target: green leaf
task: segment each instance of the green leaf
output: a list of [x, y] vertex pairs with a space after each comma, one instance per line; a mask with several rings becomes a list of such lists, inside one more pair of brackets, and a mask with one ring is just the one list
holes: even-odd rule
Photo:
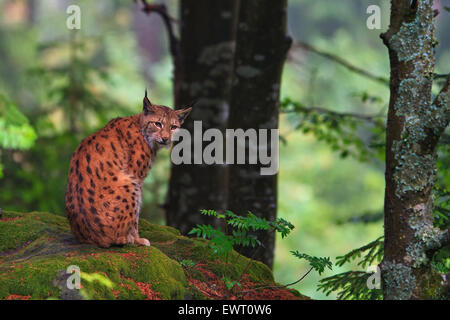
[[296, 257], [300, 259], [304, 259], [308, 261], [311, 267], [320, 274], [322, 274], [325, 270], [325, 268], [330, 268], [328, 269], [332, 270], [332, 262], [331, 262], [329, 257], [319, 257], [311, 256], [307, 254], [298, 252], [299, 251], [291, 251], [292, 254]]
[[7, 149], [28, 149], [33, 145], [37, 137], [36, 133], [32, 126], [29, 124], [28, 120], [18, 109], [16, 105], [11, 102], [2, 94], [0, 94], [0, 147]]

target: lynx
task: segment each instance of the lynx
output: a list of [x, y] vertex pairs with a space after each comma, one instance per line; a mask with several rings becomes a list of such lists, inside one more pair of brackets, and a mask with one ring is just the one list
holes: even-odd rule
[[165, 106], [154, 105], [148, 100], [146, 91], [143, 103], [143, 111], [137, 115], [113, 119], [102, 129], [84, 139], [73, 154], [70, 164], [65, 200], [65, 204], [72, 232], [81, 243], [93, 244], [102, 247], [109, 247], [113, 245], [136, 244], [149, 247], [150, 243], [147, 239], [139, 237], [138, 226], [143, 182], [150, 170], [159, 148], [170, 145], [172, 135], [182, 124], [192, 109], [192, 104], [180, 110], [173, 110]]

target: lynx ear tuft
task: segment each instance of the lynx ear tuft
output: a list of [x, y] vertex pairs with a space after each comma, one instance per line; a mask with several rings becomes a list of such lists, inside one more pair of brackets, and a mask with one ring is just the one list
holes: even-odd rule
[[180, 109], [175, 111], [178, 117], [178, 119], [181, 125], [183, 123], [192, 110], [193, 106], [197, 103], [198, 100], [194, 100], [189, 104]]
[[152, 113], [152, 105], [150, 101], [147, 96], [147, 88], [145, 91], [145, 96], [143, 100], [143, 110], [144, 114], [148, 114]]

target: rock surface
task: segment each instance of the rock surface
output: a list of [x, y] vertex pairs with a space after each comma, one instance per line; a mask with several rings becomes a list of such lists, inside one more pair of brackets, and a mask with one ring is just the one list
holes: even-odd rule
[[[105, 249], [79, 244], [72, 235], [66, 218], [49, 213], [38, 212], [24, 213], [3, 211], [0, 221], [0, 299], [309, 299], [294, 290], [269, 287], [275, 285], [271, 270], [262, 263], [248, 259], [233, 251], [227, 259], [218, 257], [212, 254], [207, 240], [190, 238], [180, 235], [179, 231], [171, 227], [155, 225], [143, 219], [140, 222], [140, 235], [150, 240], [151, 247], [142, 247], [130, 245]], [[81, 289], [69, 289], [67, 283], [74, 284], [75, 274], [67, 273], [69, 266], [79, 267]], [[224, 277], [239, 282], [240, 286], [235, 286], [230, 291], [223, 280]]]

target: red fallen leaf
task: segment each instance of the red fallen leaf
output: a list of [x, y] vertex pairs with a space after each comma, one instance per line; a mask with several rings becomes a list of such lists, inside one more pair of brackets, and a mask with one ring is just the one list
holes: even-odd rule
[[140, 257], [138, 256], [134, 253], [117, 253], [121, 256], [128, 260], [131, 258], [137, 259]]
[[123, 287], [129, 289], [127, 290], [131, 290], [132, 289], [130, 285], [122, 283], [118, 284]]
[[151, 288], [151, 284], [139, 282], [136, 282], [137, 285], [141, 292], [146, 296], [146, 300], [160, 300], [160, 298], [157, 292], [153, 291]]
[[[206, 297], [212, 299], [227, 299], [234, 300], [238, 299], [251, 300], [265, 300], [269, 299], [296, 300], [298, 299], [292, 292], [284, 288], [263, 288], [255, 290], [252, 290], [257, 284], [250, 281], [248, 274], [244, 274], [240, 280], [241, 287], [233, 294], [227, 289], [224, 282], [215, 274], [210, 270], [207, 269], [205, 264], [198, 264], [195, 268], [203, 274], [206, 281], [202, 281], [189, 277], [188, 282], [195, 287]], [[242, 295], [238, 293], [242, 291]], [[245, 292], [245, 291], [250, 290], [252, 291]]]
[[28, 300], [32, 297], [31, 296], [27, 296], [11, 294], [11, 295], [7, 296], [5, 300]]
[[117, 298], [120, 292], [120, 290], [112, 290], [112, 292], [115, 298]]
[[11, 218], [0, 218], [0, 221], [8, 222], [17, 220], [21, 218], [22, 217], [13, 217]]

